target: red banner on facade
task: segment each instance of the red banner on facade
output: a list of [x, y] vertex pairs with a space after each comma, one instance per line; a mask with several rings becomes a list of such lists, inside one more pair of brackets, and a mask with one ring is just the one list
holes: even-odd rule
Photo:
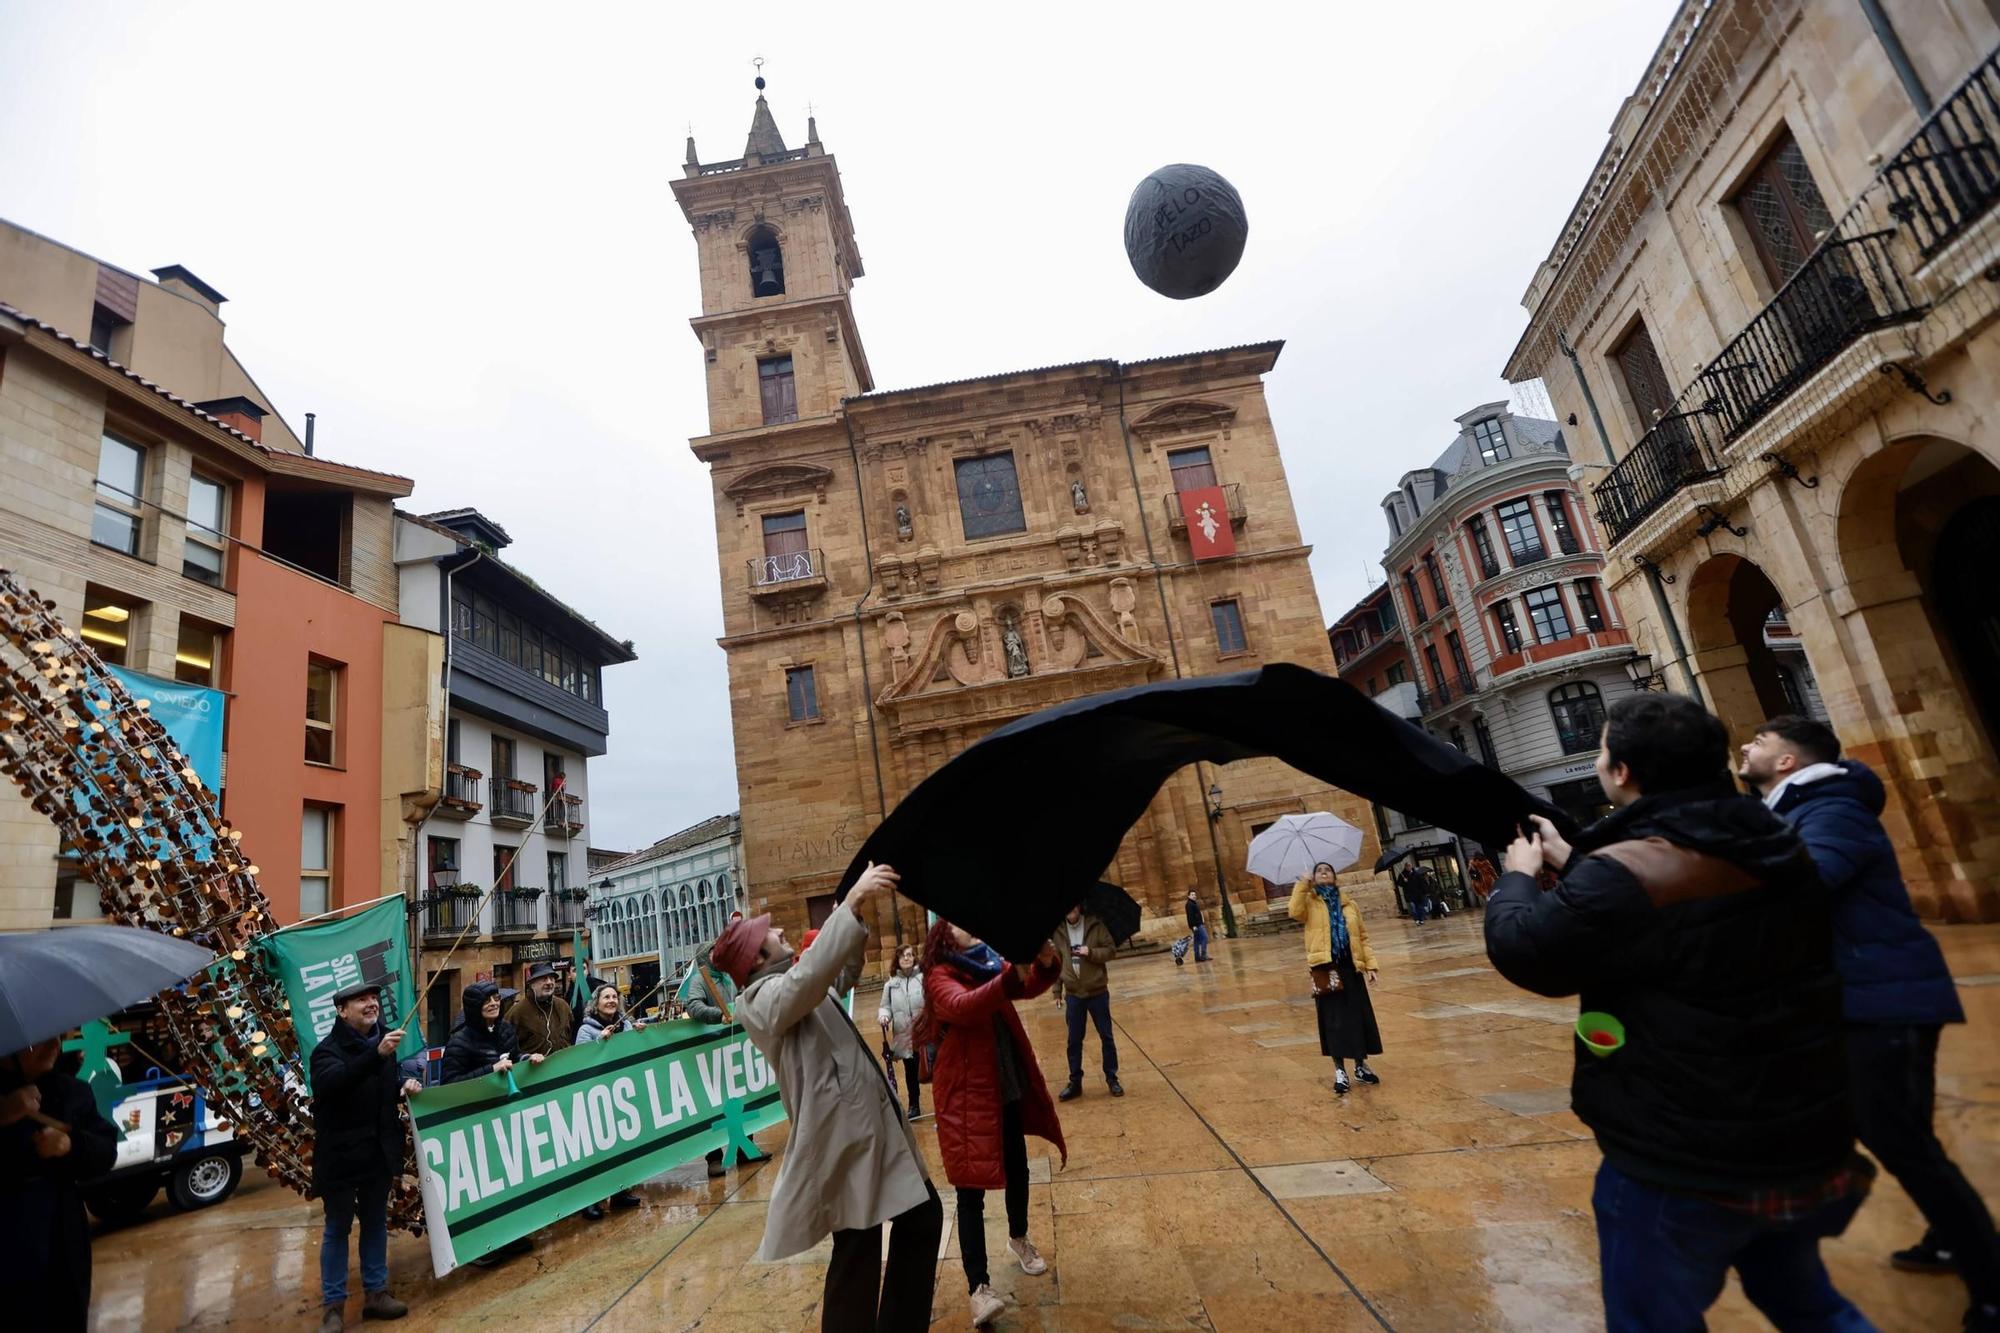
[[1232, 556], [1237, 552], [1228, 513], [1225, 492], [1219, 485], [1179, 492], [1179, 498], [1194, 556], [1197, 561]]

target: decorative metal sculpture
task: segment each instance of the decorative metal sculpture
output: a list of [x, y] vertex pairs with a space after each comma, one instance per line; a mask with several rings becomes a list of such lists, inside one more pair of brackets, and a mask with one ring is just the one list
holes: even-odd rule
[[[313, 1140], [309, 1088], [283, 988], [264, 970], [257, 941], [276, 927], [237, 830], [222, 819], [215, 801], [144, 700], [134, 701], [77, 632], [54, 616], [55, 604], [28, 588], [12, 571], [0, 570], [0, 769], [59, 831], [87, 878], [96, 884], [107, 920], [187, 938], [218, 953], [212, 968], [156, 1000], [183, 1069], [254, 1148], [256, 1162], [284, 1184], [311, 1197]], [[391, 1221], [413, 1233], [423, 1230], [415, 1163], [408, 1152], [391, 1201]]]

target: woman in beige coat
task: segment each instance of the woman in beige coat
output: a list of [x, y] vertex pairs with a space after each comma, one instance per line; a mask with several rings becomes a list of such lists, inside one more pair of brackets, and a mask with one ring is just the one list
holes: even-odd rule
[[1332, 865], [1321, 861], [1310, 876], [1296, 881], [1289, 906], [1289, 915], [1303, 924], [1322, 1052], [1335, 1061], [1334, 1092], [1345, 1095], [1350, 1089], [1344, 1062], [1354, 1059], [1356, 1078], [1372, 1084], [1380, 1081], [1366, 1060], [1383, 1049], [1367, 987], [1376, 981], [1376, 963], [1361, 913], [1355, 903], [1343, 900]]
[[[894, 889], [895, 873], [872, 865], [821, 929], [812, 949], [796, 955], [766, 915], [734, 923], [714, 945], [711, 960], [741, 987], [733, 1014], [775, 1072], [791, 1130], [769, 1207], [759, 1260], [774, 1261], [805, 1251], [831, 1233], [834, 1248], [824, 1287], [822, 1330], [915, 1330], [929, 1327], [943, 1217], [941, 1203], [880, 1065], [836, 997], [851, 987], [861, 968], [869, 935], [865, 917], [876, 894]], [[883, 1224], [892, 1223], [886, 1273], [882, 1265]]]

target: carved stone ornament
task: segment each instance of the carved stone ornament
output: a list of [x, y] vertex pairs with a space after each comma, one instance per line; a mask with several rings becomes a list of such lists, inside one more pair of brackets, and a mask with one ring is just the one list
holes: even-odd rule
[[913, 528], [910, 512], [906, 504], [898, 504], [895, 508], [895, 518], [898, 540], [907, 542], [913, 539]]
[[753, 468], [722, 486], [722, 494], [734, 502], [736, 515], [742, 517], [746, 501], [795, 493], [812, 493], [817, 503], [824, 504], [826, 490], [834, 475], [829, 469], [809, 464], [772, 464]]
[[1133, 422], [1131, 429], [1141, 439], [1144, 449], [1150, 452], [1158, 441], [1184, 435], [1219, 433], [1223, 440], [1229, 440], [1237, 409], [1224, 404], [1208, 401], [1191, 400], [1165, 404]]
[[1029, 675], [1031, 670], [1023, 638], [1017, 625], [1008, 622], [1002, 630], [1002, 642], [1008, 678], [1017, 678]]
[[1090, 503], [1084, 483], [1079, 479], [1073, 479], [1070, 483], [1070, 491], [1074, 512], [1080, 515], [1090, 513]]
[[910, 634], [904, 615], [900, 612], [892, 612], [882, 618], [884, 637], [888, 652], [892, 677], [899, 677], [908, 671], [910, 664], [909, 646], [911, 641]]
[[[877, 701], [891, 706], [936, 691], [968, 686], [992, 686], [1031, 675], [1039, 680], [1047, 674], [1076, 670], [1085, 666], [1124, 665], [1150, 674], [1159, 661], [1135, 636], [1137, 627], [1131, 613], [1137, 597], [1130, 579], [1113, 580], [1109, 595], [1118, 620], [1116, 627], [1077, 593], [1052, 595], [1026, 612], [1027, 628], [1009, 619], [999, 631], [1000, 654], [982, 653], [982, 640], [991, 631], [972, 610], [940, 615], [932, 624], [921, 649], [911, 654], [906, 668], [891, 673], [892, 679]], [[1036, 634], [1047, 656], [1038, 670], [1027, 654], [1027, 638]]]

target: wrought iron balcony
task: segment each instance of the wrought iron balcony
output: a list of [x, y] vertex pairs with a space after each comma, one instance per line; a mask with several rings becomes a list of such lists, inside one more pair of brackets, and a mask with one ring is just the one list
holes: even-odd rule
[[536, 786], [512, 779], [496, 784], [489, 819], [492, 824], [526, 828], [535, 822], [539, 808]]
[[581, 833], [584, 827], [582, 798], [564, 791], [554, 796], [544, 816], [544, 832], [551, 836], [568, 837]]
[[795, 552], [761, 555], [747, 561], [749, 590], [753, 596], [777, 595], [795, 595], [802, 592], [823, 591], [826, 585], [824, 552], [819, 547]]
[[513, 889], [502, 888], [493, 895], [497, 905], [496, 933], [518, 934], [535, 932], [540, 929], [538, 901], [544, 890], [528, 887], [517, 887]]
[[1566, 528], [1557, 533], [1557, 544], [1559, 552], [1564, 555], [1576, 555], [1581, 553], [1581, 545], [1573, 530]]
[[1499, 577], [1502, 571], [1496, 559], [1490, 556], [1482, 554], [1479, 559], [1479, 563], [1482, 579], [1491, 579]]
[[1460, 675], [1443, 678], [1434, 689], [1417, 691], [1420, 714], [1428, 715], [1464, 701], [1476, 693], [1479, 687], [1476, 680]]
[[[1247, 508], [1242, 496], [1240, 483], [1227, 483], [1219, 487], [1224, 493], [1228, 519], [1232, 527], [1241, 527], [1247, 520]], [[1181, 508], [1180, 492], [1176, 491], [1165, 495], [1164, 501], [1167, 512], [1169, 530], [1176, 535], [1185, 534], [1187, 526], [1186, 518]]]
[[433, 813], [442, 818], [468, 819], [482, 808], [481, 785], [484, 774], [459, 764], [447, 764], [442, 798]]
[[550, 906], [550, 920], [549, 927], [551, 931], [581, 929], [586, 923], [587, 890], [558, 890], [552, 896]]
[[470, 925], [469, 935], [477, 935], [478, 893], [469, 891], [463, 895], [454, 887], [433, 889], [433, 895], [441, 895], [424, 911], [424, 933], [427, 938], [456, 937]]
[[1597, 503], [1597, 516], [1610, 542], [1615, 543], [1686, 485], [1717, 473], [1717, 451], [1711, 414], [1699, 409], [1662, 417], [1592, 491]]
[[1883, 175], [1890, 197], [1887, 211], [1905, 227], [1921, 258], [1928, 262], [2000, 199], [2000, 151], [1995, 141], [2000, 134], [2000, 51], [1990, 55], [1936, 111], [1927, 125], [1884, 168]]

